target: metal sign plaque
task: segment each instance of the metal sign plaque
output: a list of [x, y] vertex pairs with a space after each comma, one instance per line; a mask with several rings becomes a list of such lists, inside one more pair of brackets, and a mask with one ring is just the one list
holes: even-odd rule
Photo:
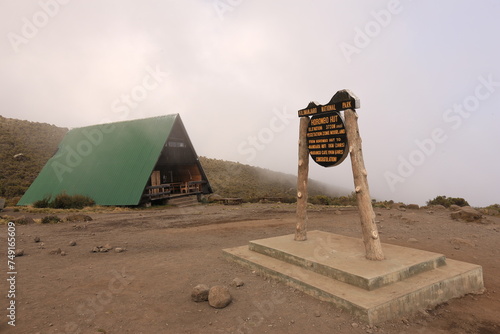
[[307, 133], [307, 144], [310, 155], [315, 162], [324, 167], [330, 167], [338, 165], [347, 157], [348, 149], [348, 144], [346, 130], [342, 119], [339, 113], [335, 112], [333, 113], [324, 113], [313, 116], [310, 121]]

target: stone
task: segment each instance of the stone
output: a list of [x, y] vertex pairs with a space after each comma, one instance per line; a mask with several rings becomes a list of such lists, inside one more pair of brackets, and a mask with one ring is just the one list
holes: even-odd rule
[[211, 288], [210, 288], [208, 297], [209, 305], [215, 308], [224, 308], [230, 304], [232, 300], [232, 298], [227, 288], [223, 286], [215, 286]]
[[453, 238], [448, 241], [454, 246], [454, 248], [458, 250], [461, 249], [462, 246], [475, 247], [476, 247], [475, 243], [469, 240], [468, 240], [461, 238]]
[[231, 286], [236, 287], [240, 287], [244, 285], [244, 282], [239, 278], [234, 278], [232, 282], [231, 281]]
[[410, 238], [409, 237], [408, 242], [414, 243], [418, 242], [418, 240], [414, 238]]
[[407, 209], [413, 210], [417, 210], [420, 209], [419, 205], [415, 204], [409, 204], [408, 206], [407, 204]]
[[432, 205], [431, 207], [433, 210], [440, 211], [446, 210], [446, 207], [442, 205]]
[[117, 247], [114, 249], [116, 253], [120, 253], [125, 251], [125, 249], [123, 248]]
[[449, 209], [452, 211], [457, 211], [461, 209], [461, 207], [457, 205], [453, 204], [454, 205], [450, 205]]
[[203, 284], [199, 284], [193, 288], [191, 294], [191, 299], [195, 302], [203, 302], [208, 300], [209, 294], [209, 289], [207, 285]]
[[15, 253], [15, 257], [19, 257], [24, 255], [24, 249], [16, 249]]
[[461, 207], [458, 211], [452, 212], [450, 215], [452, 219], [458, 220], [460, 219], [469, 222], [481, 222], [482, 218], [482, 214], [478, 211], [469, 206], [464, 206], [466, 207]]
[[34, 238], [34, 242], [36, 243], [40, 242], [40, 237], [36, 236]]
[[76, 244], [76, 241], [73, 240], [69, 242], [69, 246], [76, 246], [77, 242]]
[[75, 214], [66, 217], [66, 221], [75, 222], [86, 222], [94, 220], [90, 217], [91, 216], [80, 214]]
[[62, 251], [61, 251], [60, 255], [62, 256], [66, 256], [68, 254], [66, 252]]
[[54, 249], [49, 252], [50, 255], [57, 255], [61, 254], [62, 250], [59, 248], [55, 249]]

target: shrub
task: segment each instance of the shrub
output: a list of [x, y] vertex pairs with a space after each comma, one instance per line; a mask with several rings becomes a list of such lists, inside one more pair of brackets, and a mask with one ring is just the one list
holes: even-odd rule
[[317, 195], [315, 196], [309, 197], [309, 198], [308, 202], [315, 205], [331, 205], [332, 203], [331, 198], [327, 197], [329, 196], [321, 195]]
[[53, 201], [51, 201], [51, 197], [47, 196], [43, 199], [33, 203], [33, 206], [37, 208], [47, 208], [47, 207], [59, 209], [81, 209], [85, 207], [95, 205], [94, 200], [89, 197], [81, 195], [69, 195], [64, 192], [55, 197]]
[[461, 207], [465, 206], [469, 206], [468, 202], [465, 199], [461, 198], [454, 198], [450, 197], [448, 198], [445, 196], [437, 196], [437, 197], [431, 200], [427, 201], [427, 205], [442, 205], [447, 208], [448, 208], [452, 205], [456, 205]]
[[41, 223], [44, 224], [50, 224], [57, 223], [62, 221], [59, 217], [52, 215], [50, 216], [46, 216], [42, 218]]
[[34, 202], [33, 205], [36, 208], [48, 208], [50, 206], [50, 202], [51, 196], [47, 196], [42, 199]]

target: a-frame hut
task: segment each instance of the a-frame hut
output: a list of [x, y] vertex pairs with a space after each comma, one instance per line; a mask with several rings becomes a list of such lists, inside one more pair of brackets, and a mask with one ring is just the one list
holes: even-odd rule
[[144, 119], [83, 127], [70, 130], [59, 145], [58, 151], [46, 164], [38, 176], [18, 203], [18, 205], [28, 205], [47, 197], [53, 197], [64, 192], [69, 195], [83, 195], [92, 198], [97, 205], [115, 205], [132, 206], [159, 201], [165, 201], [176, 197], [195, 196], [212, 193], [210, 185], [179, 115], [175, 114]]

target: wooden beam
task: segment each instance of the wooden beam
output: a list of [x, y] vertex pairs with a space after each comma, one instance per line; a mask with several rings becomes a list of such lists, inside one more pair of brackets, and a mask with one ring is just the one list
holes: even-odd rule
[[366, 258], [370, 260], [384, 260], [384, 255], [382, 251], [379, 235], [375, 221], [375, 214], [373, 210], [367, 178], [367, 172], [364, 163], [362, 152], [362, 141], [360, 135], [357, 120], [358, 116], [354, 109], [348, 109], [344, 111], [345, 120], [345, 124], [354, 179], [355, 188], [362, 228], [363, 240], [365, 246]]
[[296, 231], [294, 240], [299, 241], [307, 240], [307, 219], [308, 182], [309, 160], [309, 152], [307, 144], [307, 131], [309, 124], [309, 117], [301, 117], [300, 120], [299, 133], [298, 168], [297, 191]]

